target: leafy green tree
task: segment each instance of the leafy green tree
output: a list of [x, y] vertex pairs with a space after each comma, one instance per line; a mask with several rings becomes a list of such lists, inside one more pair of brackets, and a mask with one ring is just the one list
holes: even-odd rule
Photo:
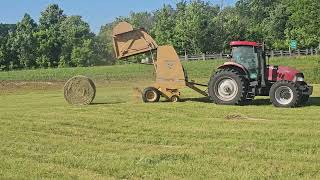
[[288, 40], [292, 39], [296, 39], [298, 42], [300, 47], [317, 47], [320, 42], [320, 33], [319, 29], [320, 25], [320, 4], [318, 0], [293, 0], [289, 1], [285, 1], [288, 5], [289, 10], [291, 14], [288, 21], [288, 25], [285, 33]]
[[60, 28], [61, 24], [67, 16], [63, 14], [63, 10], [59, 8], [59, 6], [55, 4], [48, 6], [46, 10], [44, 10], [41, 14], [39, 27], [39, 31], [34, 34], [37, 38], [38, 46], [38, 53], [39, 55], [37, 59], [37, 63], [42, 67], [56, 67], [59, 65], [60, 55], [62, 51], [63, 43], [63, 38], [61, 34]]
[[[100, 56], [102, 58], [103, 58], [107, 65], [108, 64], [114, 64], [116, 59], [115, 56], [113, 48], [112, 32], [113, 28], [118, 22], [113, 22], [115, 23], [111, 23], [104, 25], [106, 26], [102, 26], [99, 33], [95, 39], [96, 45], [95, 44], [96, 48], [95, 49]], [[120, 19], [119, 21], [121, 21]]]
[[37, 44], [35, 36], [34, 38], [34, 34], [36, 31], [37, 25], [34, 21], [30, 16], [29, 14], [25, 14], [22, 20], [17, 24], [17, 28], [13, 36], [13, 41], [11, 45], [11, 48], [15, 51], [17, 56], [19, 60], [19, 64], [20, 64], [22, 68], [35, 68], [36, 66], [36, 61], [37, 53], [36, 55]]
[[191, 3], [187, 4], [183, 1], [177, 5], [177, 13], [175, 31], [175, 36], [177, 39], [177, 43], [185, 49], [189, 49], [190, 52], [195, 54], [200, 53], [205, 53], [213, 50], [214, 39], [214, 35], [215, 31], [214, 32], [215, 23], [211, 20], [218, 15], [219, 10], [219, 6], [212, 6], [208, 3], [200, 0], [190, 2]]
[[187, 22], [185, 21], [186, 15], [187, 3], [186, 1], [182, 1], [177, 4], [177, 6], [175, 18], [174, 35], [173, 35], [175, 47], [178, 49], [178, 52], [184, 52], [184, 54], [187, 54], [188, 51], [191, 47], [191, 40], [189, 39], [189, 35], [187, 30], [188, 26]]
[[86, 66], [91, 66], [95, 63], [93, 61], [94, 57], [93, 44], [93, 40], [91, 39], [87, 39], [86, 41], [85, 39], [81, 47], [74, 47], [72, 51], [71, 58], [71, 62], [76, 65], [81, 67]]
[[17, 61], [17, 57], [15, 56], [15, 52], [11, 50], [9, 41], [11, 41], [10, 38], [12, 37], [12, 33], [15, 31], [16, 27], [16, 25], [12, 24], [0, 24], [0, 70], [6, 70], [13, 69], [14, 67], [14, 63], [19, 63], [15, 61]]
[[269, 15], [269, 14], [278, 2], [280, 0], [240, 0], [236, 3], [235, 7], [241, 18], [245, 19], [244, 23], [247, 29], [245, 35], [246, 33], [246, 39], [249, 40], [262, 42], [265, 41], [265, 36], [264, 27], [262, 22], [271, 15]]
[[39, 25], [41, 29], [48, 29], [52, 27], [52, 26], [59, 25], [66, 17], [66, 16], [61, 8], [56, 4], [50, 4], [42, 13], [41, 11], [41, 16], [39, 20], [40, 25]]
[[245, 36], [247, 31], [246, 26], [246, 22], [239, 14], [236, 10], [235, 8], [229, 7], [225, 7], [217, 17], [213, 19], [216, 23], [215, 31], [217, 31], [215, 34], [216, 37], [214, 41], [217, 47], [217, 49], [221, 51], [229, 48], [229, 44], [231, 41], [240, 40], [246, 40]]
[[169, 5], [164, 5], [161, 9], [156, 11], [154, 16], [155, 20], [154, 25], [151, 31], [153, 36], [155, 37], [156, 42], [160, 45], [173, 44], [174, 34], [175, 21], [174, 18], [174, 12], [173, 8]]
[[131, 12], [129, 16], [129, 22], [136, 28], [140, 28], [142, 27], [148, 31], [150, 31], [153, 26], [154, 18], [152, 14], [148, 12]]
[[93, 39], [94, 35], [90, 32], [90, 28], [88, 23], [84, 22], [81, 18], [81, 16], [68, 16], [61, 22], [60, 29], [63, 45], [62, 43], [62, 48], [60, 57], [59, 66], [62, 67], [78, 66], [78, 64], [75, 64], [71, 63], [71, 56], [73, 49], [77, 47], [81, 47], [85, 40], [92, 39]]

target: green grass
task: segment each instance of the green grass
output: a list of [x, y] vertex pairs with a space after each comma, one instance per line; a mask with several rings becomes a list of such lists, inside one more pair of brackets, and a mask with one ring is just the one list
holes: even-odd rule
[[[184, 102], [176, 103], [161, 102], [154, 104], [144, 104], [132, 89], [136, 87], [143, 88], [152, 83], [152, 66], [129, 65], [123, 66], [27, 71], [5, 72], [0, 73], [1, 80], [12, 80], [16, 81], [35, 80], [41, 81], [52, 80], [59, 81], [67, 79], [72, 75], [83, 74], [88, 75], [98, 80], [112, 80], [110, 81], [98, 81], [97, 96], [93, 104], [88, 106], [70, 106], [63, 99], [62, 83], [44, 88], [29, 86], [14, 88], [0, 85], [0, 179], [166, 179], [320, 179], [320, 85], [314, 85], [315, 93], [306, 107], [292, 109], [282, 109], [273, 107], [266, 98], [258, 99], [248, 106], [221, 106], [210, 103], [189, 89], [183, 89], [182, 96]], [[184, 63], [191, 77], [205, 80], [214, 67], [220, 63], [213, 61], [203, 62], [199, 61]], [[316, 62], [317, 57], [303, 65], [294, 60], [282, 59], [283, 64], [303, 67], [307, 72], [312, 66], [307, 63]]]
[[[54, 69], [50, 69], [28, 70], [18, 71], [0, 72], [0, 81], [64, 81], [74, 76], [79, 74], [88, 76], [96, 80], [113, 80], [117, 81], [122, 80], [131, 80], [133, 81], [143, 79], [152, 80], [154, 76], [153, 75], [153, 66], [142, 65], [136, 64], [131, 64], [129, 65], [120, 65], [100, 67], [69, 68]], [[320, 68], [318, 62], [320, 58], [319, 56], [310, 56], [306, 57], [300, 56], [302, 57], [295, 57], [275, 58], [270, 61], [271, 64], [280, 65], [285, 65], [294, 67], [304, 72], [307, 80], [311, 83], [320, 83], [320, 79], [318, 74], [314, 72], [316, 67]], [[222, 64], [224, 60], [215, 60], [211, 61], [203, 61], [183, 62], [183, 64], [188, 73], [190, 78], [195, 79], [204, 79], [208, 80], [210, 76], [214, 71], [216, 67]]]
[[[99, 85], [96, 99], [93, 105], [81, 107], [70, 106], [64, 101], [61, 89], [42, 90], [32, 89], [15, 91], [0, 94], [0, 155], [0, 179], [40, 179], [47, 178], [68, 179], [72, 178], [91, 179], [132, 179], [137, 178], [158, 179], [218, 179], [252, 179], [256, 178], [315, 179], [320, 179], [320, 122], [319, 115], [320, 97], [319, 85], [315, 86], [316, 91], [308, 106], [295, 109], [282, 109], [274, 108], [267, 100], [261, 99], [255, 100], [252, 105], [242, 107], [234, 106], [220, 106], [205, 102], [199, 102], [197, 94], [188, 89], [183, 90], [183, 99], [188, 101], [174, 104], [165, 102], [154, 104], [143, 104], [141, 100], [132, 97], [134, 84], [124, 82], [115, 84]], [[140, 84], [141, 88], [147, 84]]]

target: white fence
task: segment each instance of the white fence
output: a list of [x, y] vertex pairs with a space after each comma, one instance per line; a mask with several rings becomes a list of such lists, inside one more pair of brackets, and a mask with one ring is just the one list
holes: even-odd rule
[[[275, 57], [294, 56], [310, 56], [317, 55], [320, 53], [319, 49], [315, 49], [311, 48], [312, 49], [299, 50], [301, 49], [291, 51], [275, 50], [268, 51], [267, 54], [271, 56], [271, 57]], [[220, 53], [218, 54], [210, 54], [194, 55], [190, 55], [180, 56], [180, 59], [183, 61], [205, 60], [223, 59], [227, 58], [229, 54]]]

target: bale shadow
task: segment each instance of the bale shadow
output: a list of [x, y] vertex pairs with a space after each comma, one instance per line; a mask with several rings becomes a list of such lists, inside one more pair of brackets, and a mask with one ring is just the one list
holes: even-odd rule
[[122, 102], [99, 102], [91, 103], [90, 106], [105, 105], [109, 105], [122, 104], [127, 102], [123, 101], [120, 101]]

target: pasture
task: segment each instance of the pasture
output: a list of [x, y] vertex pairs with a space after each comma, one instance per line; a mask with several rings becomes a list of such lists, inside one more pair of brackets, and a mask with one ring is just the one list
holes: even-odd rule
[[[154, 104], [143, 104], [134, 88], [142, 88], [151, 84], [153, 67], [141, 65], [119, 65], [107, 67], [18, 71], [0, 73], [0, 179], [70, 179], [75, 178], [88, 179], [230, 179], [276, 178], [281, 179], [320, 179], [320, 84], [319, 77], [314, 69], [317, 65], [319, 56], [309, 58], [283, 59], [273, 59], [270, 63], [289, 65], [304, 71], [308, 82], [314, 83], [315, 92], [307, 106], [293, 109], [281, 109], [273, 107], [267, 98], [258, 98], [249, 106], [220, 106], [212, 104], [209, 100], [188, 89], [182, 91], [183, 102], [176, 103], [162, 102]], [[97, 82], [97, 95], [93, 104], [88, 106], [70, 106], [64, 101], [62, 88], [65, 80], [77, 74], [87, 75]], [[206, 83], [211, 73], [223, 61], [198, 61], [184, 63], [191, 79]]]

